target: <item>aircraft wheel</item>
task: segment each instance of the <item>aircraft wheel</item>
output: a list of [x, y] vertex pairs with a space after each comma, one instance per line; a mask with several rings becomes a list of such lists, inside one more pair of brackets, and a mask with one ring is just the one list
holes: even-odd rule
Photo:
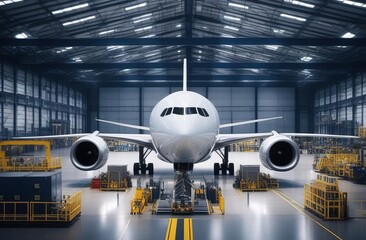
[[219, 163], [214, 163], [214, 175], [219, 175], [220, 166]]
[[228, 168], [227, 164], [221, 164], [221, 167], [222, 175], [227, 175], [227, 168], [228, 170], [227, 166]]
[[141, 164], [141, 175], [146, 175], [146, 172], [147, 168], [146, 164]]
[[133, 168], [133, 172], [135, 176], [138, 175], [139, 175], [139, 170], [140, 166], [139, 168], [139, 163], [134, 163]]
[[229, 163], [229, 175], [234, 175], [234, 163]]
[[149, 171], [149, 176], [153, 176], [154, 172], [154, 168], [153, 163], [148, 163], [147, 167], [148, 173]]

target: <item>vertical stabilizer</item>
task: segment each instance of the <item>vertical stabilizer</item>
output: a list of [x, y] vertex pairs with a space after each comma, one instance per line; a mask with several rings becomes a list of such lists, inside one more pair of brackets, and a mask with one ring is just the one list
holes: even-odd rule
[[184, 58], [183, 65], [183, 91], [187, 91], [187, 60], [188, 59]]

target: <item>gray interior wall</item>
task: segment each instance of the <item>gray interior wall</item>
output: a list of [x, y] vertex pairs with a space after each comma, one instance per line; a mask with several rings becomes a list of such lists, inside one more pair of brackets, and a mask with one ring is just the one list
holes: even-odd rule
[[[217, 108], [219, 115], [221, 124], [233, 122], [237, 122], [255, 119], [256, 115], [260, 118], [283, 116], [285, 119], [271, 121], [262, 123], [258, 123], [258, 132], [276, 130], [279, 132], [295, 132], [295, 88], [258, 88], [256, 93], [255, 87], [241, 87], [237, 88], [225, 87], [201, 87], [199, 88], [189, 88], [194, 91], [208, 98]], [[99, 93], [99, 117], [109, 120], [139, 125], [141, 121], [144, 126], [149, 126], [149, 120], [150, 114], [153, 108], [159, 101], [170, 93], [181, 90], [181, 88], [160, 87], [160, 88], [149, 87], [145, 88], [100, 88]], [[256, 124], [249, 124], [243, 126], [221, 129], [220, 133], [251, 133], [256, 131]], [[99, 131], [105, 132], [138, 133], [138, 130], [99, 123]], [[140, 109], [142, 109], [142, 113], [140, 115]], [[140, 100], [142, 105], [140, 106]]]

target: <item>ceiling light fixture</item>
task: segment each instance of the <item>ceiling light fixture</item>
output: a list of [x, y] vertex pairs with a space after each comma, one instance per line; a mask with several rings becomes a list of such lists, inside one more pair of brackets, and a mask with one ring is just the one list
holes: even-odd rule
[[230, 2], [229, 1], [228, 6], [244, 9], [249, 9], [249, 7], [244, 5]]
[[88, 17], [87, 17], [71, 21], [63, 23], [63, 26], [66, 26], [75, 24], [87, 21], [93, 19], [95, 19], [95, 16], [90, 16]]
[[109, 30], [98, 33], [100, 35], [105, 35], [106, 34], [115, 32], [114, 28], [113, 30]]
[[23, 32], [23, 33], [16, 34], [15, 37], [15, 38], [20, 39], [24, 39], [28, 38], [28, 35], [27, 34]]
[[136, 32], [138, 32], [146, 30], [152, 29], [152, 26], [148, 26], [148, 27], [139, 28], [134, 30]]
[[314, 8], [315, 6], [316, 5], [306, 3], [304, 2], [299, 1], [295, 0], [284, 0], [284, 2], [291, 3], [294, 5], [297, 5], [309, 8]]
[[65, 8], [53, 11], [52, 10], [52, 14], [57, 15], [55, 14], [60, 14], [62, 13], [71, 11], [76, 10], [82, 8], [88, 7], [90, 5], [87, 3], [83, 3], [85, 4], [81, 4]]
[[126, 12], [127, 11], [132, 10], [138, 8], [144, 7], [148, 4], [145, 2], [143, 3], [142, 3], [128, 7], [125, 7]]
[[241, 21], [241, 18], [237, 17], [230, 16], [226, 15], [224, 15], [224, 19], [229, 20], [237, 21]]
[[305, 22], [306, 20], [307, 19], [303, 18], [287, 14], [281, 13], [280, 16], [283, 17], [296, 20], [299, 21]]
[[301, 61], [303, 61], [307, 62], [312, 60], [312, 57], [306, 56], [304, 57], [303, 58], [302, 56]]
[[345, 33], [345, 34], [340, 37], [342, 38], [351, 38], [355, 37], [355, 34], [351, 33], [352, 32], [349, 32]]
[[226, 26], [223, 27], [226, 29], [227, 29], [235, 31], [239, 31], [239, 28], [234, 27], [226, 25]]
[[5, 1], [0, 1], [0, 6], [7, 5], [13, 3], [20, 2], [23, 0], [7, 0]]

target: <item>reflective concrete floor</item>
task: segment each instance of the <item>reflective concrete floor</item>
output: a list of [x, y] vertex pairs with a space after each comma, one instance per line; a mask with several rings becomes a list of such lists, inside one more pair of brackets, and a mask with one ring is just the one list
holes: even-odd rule
[[[313, 215], [303, 210], [303, 184], [311, 181], [316, 176], [311, 170], [313, 155], [302, 155], [299, 166], [290, 172], [280, 173], [269, 171], [261, 166], [261, 170], [280, 180], [280, 189], [276, 191], [244, 193], [236, 191], [232, 186], [234, 178], [229, 176], [219, 177], [218, 181], [225, 198], [225, 215], [216, 214], [209, 216], [205, 215], [184, 216], [152, 215], [148, 212], [142, 215], [130, 215], [130, 202], [134, 194], [134, 189], [127, 192], [102, 192], [89, 188], [91, 178], [106, 170], [106, 166], [98, 171], [84, 172], [75, 169], [69, 161], [68, 149], [55, 150], [53, 154], [63, 157], [63, 194], [70, 194], [81, 190], [83, 199], [82, 204], [82, 216], [72, 225], [66, 228], [24, 227], [19, 228], [0, 227], [0, 239], [13, 240], [13, 239], [32, 240], [96, 239], [131, 239], [135, 240], [144, 239], [165, 239], [170, 218], [178, 218], [178, 226], [183, 218], [192, 218], [194, 239], [307, 239], [365, 239], [366, 231], [366, 218], [361, 218], [361, 211], [358, 205], [350, 202], [349, 209], [352, 218], [346, 221], [324, 221]], [[358, 200], [366, 200], [366, 186], [353, 184], [345, 181], [340, 181], [340, 190], [348, 192], [349, 201]], [[152, 153], [147, 162], [153, 162], [155, 166], [155, 179], [161, 177], [167, 181], [173, 181], [172, 165], [159, 161]], [[107, 164], [127, 164], [131, 173], [133, 164], [138, 158], [138, 153], [134, 152], [124, 153], [111, 152], [110, 159]], [[258, 153], [230, 153], [229, 158], [238, 170], [240, 164], [259, 164]], [[219, 162], [219, 158], [214, 155], [209, 161], [196, 165], [191, 178], [202, 179], [202, 175], [212, 179], [213, 162]], [[182, 227], [178, 227], [177, 239], [183, 239], [183, 233], [178, 231]], [[133, 178], [133, 186], [136, 186], [136, 178]], [[142, 182], [148, 180], [142, 178]]]

